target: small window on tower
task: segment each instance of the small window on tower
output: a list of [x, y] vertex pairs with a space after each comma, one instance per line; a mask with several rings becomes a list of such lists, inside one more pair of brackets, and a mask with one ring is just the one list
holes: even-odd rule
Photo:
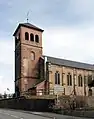
[[31, 32], [30, 37], [30, 41], [34, 41], [34, 36]]
[[39, 43], [39, 36], [37, 35], [35, 35], [35, 42]]
[[29, 40], [29, 33], [27, 32], [25, 32], [25, 40]]
[[35, 60], [35, 53], [33, 52], [31, 52], [31, 60]]

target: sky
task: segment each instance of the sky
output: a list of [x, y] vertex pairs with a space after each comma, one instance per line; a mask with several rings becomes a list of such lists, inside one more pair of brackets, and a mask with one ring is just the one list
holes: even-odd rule
[[[4, 94], [5, 90], [7, 93], [14, 93], [14, 40], [12, 35], [16, 28], [19, 23], [27, 22], [26, 21], [27, 13], [29, 10], [29, 22], [43, 29], [44, 29], [43, 38], [43, 54], [55, 57], [71, 60], [89, 63], [94, 64], [94, 34], [94, 0], [0, 0], [0, 93]], [[11, 89], [9, 90], [11, 91], [7, 91], [7, 88]]]

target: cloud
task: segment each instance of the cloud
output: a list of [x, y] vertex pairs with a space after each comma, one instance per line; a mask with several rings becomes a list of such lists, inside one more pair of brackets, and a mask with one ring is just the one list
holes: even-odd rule
[[[0, 8], [0, 16], [1, 20], [0, 24], [2, 31], [4, 28], [4, 31], [11, 32], [11, 35], [15, 27], [19, 22], [26, 22], [26, 15], [28, 11], [30, 12], [29, 17], [29, 21], [33, 24], [38, 24], [38, 25], [43, 27], [56, 26], [62, 26], [62, 27], [67, 25], [67, 26], [71, 25], [71, 26], [75, 25], [79, 25], [84, 23], [87, 22], [89, 23], [94, 21], [94, 15], [93, 10], [94, 12], [94, 6], [93, 8], [94, 1], [92, 0], [53, 0], [55, 1], [47, 0], [40, 0], [40, 2], [39, 2], [36, 0], [29, 0], [25, 1], [21, 0], [20, 1], [16, 0], [17, 1], [11, 0], [1, 0], [0, 2], [3, 3]], [[21, 9], [21, 5], [23, 6]], [[4, 27], [5, 25], [6, 29]]]
[[[13, 41], [9, 40], [5, 40], [3, 38], [0, 42], [0, 55], [3, 57], [0, 57], [0, 63], [9, 64], [13, 64]], [[1, 38], [0, 37], [0, 39], [1, 39]]]
[[[94, 55], [93, 57], [94, 50], [93, 46], [94, 42], [94, 12], [93, 14], [94, 9], [93, 4], [94, 6], [94, 0], [39, 0], [41, 1], [35, 0], [19, 0], [21, 1], [15, 0], [17, 1], [11, 0], [1, 0], [0, 3], [0, 55], [0, 87], [0, 91], [3, 92], [6, 90], [6, 87], [10, 89], [12, 93], [14, 90], [14, 44], [12, 39], [12, 35], [15, 28], [19, 22], [26, 22], [26, 15], [29, 9], [30, 13], [29, 16], [29, 20], [32, 24], [36, 24], [41, 27], [45, 29], [43, 36], [43, 51], [45, 55], [47, 55], [64, 58], [67, 59], [81, 61], [94, 64]], [[22, 8], [20, 7], [23, 6]]]
[[72, 60], [85, 62], [94, 64], [94, 58], [93, 54], [94, 50], [93, 43], [94, 45], [94, 25], [92, 26], [90, 28], [90, 26], [86, 28], [75, 28], [67, 27], [61, 28], [63, 27], [59, 28], [55, 27], [53, 28], [45, 29], [43, 37], [44, 54], [47, 55], [45, 54], [52, 56], [59, 57]]
[[[11, 93], [15, 92], [14, 91], [14, 48], [13, 39], [12, 41], [11, 37], [8, 37], [6, 32], [2, 32], [4, 31], [0, 32], [1, 35], [0, 36], [3, 36], [1, 37], [0, 38], [0, 93], [4, 93], [4, 90], [5, 92], [7, 88], [9, 88]], [[4, 35], [5, 33], [5, 37]]]
[[[2, 24], [4, 23], [7, 27], [8, 31], [13, 30], [13, 27], [15, 27], [15, 23], [16, 24], [19, 22], [26, 22], [26, 15], [29, 10], [30, 12], [29, 17], [29, 21], [33, 23], [41, 25], [45, 27], [52, 26], [71, 25], [75, 24], [73, 25], [81, 24], [81, 23], [94, 21], [94, 15], [93, 10], [94, 12], [94, 6], [93, 8], [94, 1], [92, 0], [53, 0], [55, 1], [47, 0], [42, 0], [39, 2], [36, 0], [29, 0], [25, 1], [21, 0], [20, 1], [16, 0], [17, 1], [9, 0], [5, 0], [6, 4], [12, 4], [11, 5], [11, 7], [6, 7], [4, 6], [5, 4], [3, 4], [2, 12], [0, 16], [1, 20], [1, 24], [0, 25], [2, 26], [2, 30], [3, 28]], [[21, 9], [21, 5], [25, 7], [23, 7]], [[13, 21], [14, 21], [14, 25], [13, 26]], [[12, 29], [10, 29], [11, 27]]]
[[[88, 15], [89, 13], [92, 14], [93, 13], [92, 9], [94, 9], [93, 5], [94, 3], [94, 1], [92, 0], [82, 0], [76, 1], [74, 0], [70, 0], [69, 5], [69, 10], [73, 13], [81, 15], [81, 14], [85, 13], [86, 16], [86, 12]], [[71, 8], [71, 9], [70, 10], [70, 8]]]
[[[0, 76], [0, 93], [3, 94], [5, 93], [3, 92], [12, 93], [14, 92], [14, 82], [12, 81], [7, 77], [7, 80], [5, 76], [3, 77], [4, 76]], [[10, 90], [10, 92], [8, 91], [7, 90], [8, 87]]]
[[74, 24], [77, 23], [83, 23], [85, 21], [89, 22], [94, 20], [94, 15], [93, 10], [94, 12], [94, 6], [93, 8], [94, 1], [92, 0], [80, 0], [76, 1], [74, 0], [70, 0], [70, 1], [67, 8], [68, 8], [65, 13], [67, 13], [65, 15], [65, 19], [67, 16], [68, 20], [67, 18], [68, 22], [70, 22], [71, 24], [72, 20]]

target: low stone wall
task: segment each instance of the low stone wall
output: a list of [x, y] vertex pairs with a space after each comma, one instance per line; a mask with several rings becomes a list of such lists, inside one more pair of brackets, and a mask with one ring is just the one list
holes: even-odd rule
[[94, 107], [94, 96], [89, 96], [87, 102], [88, 100], [88, 106], [90, 107]]
[[25, 110], [40, 111], [49, 111], [49, 105], [50, 103], [54, 103], [54, 100], [50, 99], [30, 99], [20, 98], [17, 98], [13, 99], [6, 99], [0, 100], [0, 108], [4, 108], [19, 109]]
[[79, 117], [83, 117], [94, 118], [94, 96], [85, 96], [87, 97], [77, 96], [75, 99], [77, 104], [75, 109], [73, 111], [70, 107], [70, 103], [68, 103], [72, 101], [72, 98], [70, 98], [66, 96], [64, 97], [65, 96], [61, 97], [60, 96], [60, 100], [61, 104], [59, 104], [64, 106], [64, 108], [63, 109], [55, 113], [60, 113], [60, 114], [72, 116]]
[[65, 109], [68, 109], [72, 108], [74, 102], [74, 104], [75, 108], [88, 107], [88, 97], [80, 96], [76, 96], [75, 98], [68, 96], [62, 96], [58, 98], [60, 103], [61, 107]]
[[60, 114], [72, 116], [79, 117], [85, 117], [90, 118], [94, 118], [94, 110], [78, 110], [80, 111], [74, 110], [64, 110], [60, 113], [58, 114]]

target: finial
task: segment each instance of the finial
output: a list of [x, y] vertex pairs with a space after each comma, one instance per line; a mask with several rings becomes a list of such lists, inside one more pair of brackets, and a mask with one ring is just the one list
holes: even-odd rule
[[29, 19], [28, 17], [29, 13], [29, 12], [28, 10], [27, 15], [27, 24]]

